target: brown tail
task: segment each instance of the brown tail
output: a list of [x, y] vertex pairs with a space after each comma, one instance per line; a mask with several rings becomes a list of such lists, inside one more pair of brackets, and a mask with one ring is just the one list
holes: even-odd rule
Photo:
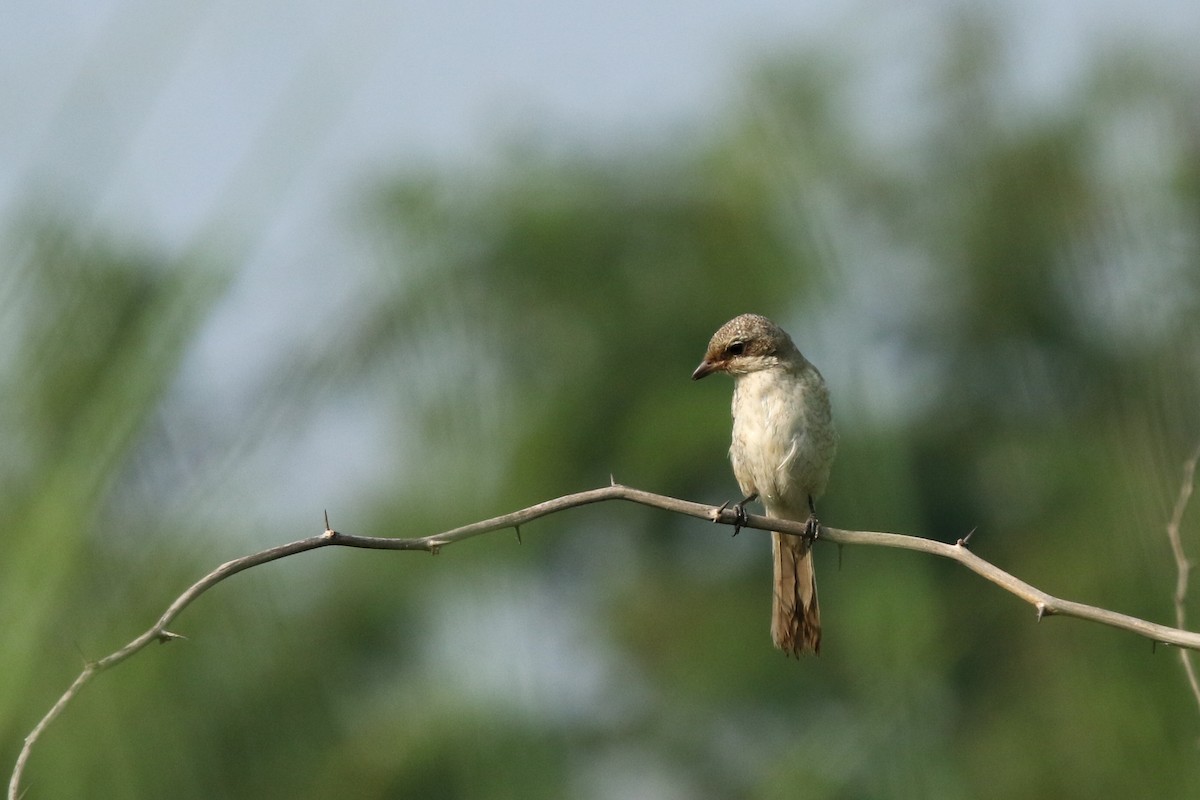
[[806, 651], [819, 653], [821, 630], [820, 617], [810, 543], [801, 537], [772, 532], [772, 540], [774, 561], [774, 584], [771, 633], [775, 646], [789, 655], [799, 656]]

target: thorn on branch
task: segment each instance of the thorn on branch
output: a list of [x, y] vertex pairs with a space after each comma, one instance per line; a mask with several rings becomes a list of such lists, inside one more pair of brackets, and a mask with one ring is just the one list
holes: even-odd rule
[[156, 634], [156, 638], [159, 643], [168, 643], [177, 640], [185, 640], [189, 637], [163, 629]]
[[957, 546], [969, 549], [969, 542], [971, 538], [974, 534], [978, 528], [974, 528], [963, 537], [957, 540], [956, 545]]
[[514, 528], [518, 544], [523, 544], [519, 525], [515, 525]]
[[1047, 614], [1047, 608], [1044, 602], [1039, 602], [1036, 604], [1037, 620], [1040, 622]]
[[339, 534], [331, 528], [327, 508], [324, 512], [324, 519], [325, 529], [323, 532], [322, 537], [328, 540], [336, 539]]

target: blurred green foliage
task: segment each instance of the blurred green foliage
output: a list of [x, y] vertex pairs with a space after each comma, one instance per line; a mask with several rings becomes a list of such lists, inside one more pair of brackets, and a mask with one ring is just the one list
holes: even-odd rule
[[[1200, 120], [1194, 115], [1200, 82], [1142, 54], [1115, 53], [1095, 65], [1066, 104], [1024, 104], [1006, 87], [998, 43], [969, 25], [956, 32], [910, 102], [861, 113], [862, 75], [823, 59], [776, 59], [751, 74], [718, 126], [661, 146], [605, 152], [520, 146], [491, 173], [404, 175], [363, 190], [382, 271], [328, 347], [287, 365], [274, 401], [284, 406], [337, 385], [369, 386], [390, 411], [408, 464], [389, 496], [363, 498], [363, 532], [430, 532], [608, 481], [719, 503], [736, 492], [726, 461], [729, 385], [687, 380], [713, 329], [749, 309], [778, 317], [831, 380], [844, 445], [821, 514], [830, 524], [955, 538], [976, 527], [975, 551], [1054, 594], [1167, 621], [1175, 573], [1163, 531], [1185, 456], [1200, 436]], [[520, 548], [504, 534], [452, 547], [438, 557], [322, 552], [319, 565], [282, 563], [217, 587], [179, 621], [190, 642], [149, 650], [91, 684], [38, 745], [27, 778], [31, 797], [693, 798], [1195, 796], [1200, 717], [1174, 653], [1114, 631], [1062, 619], [1035, 624], [1030, 608], [952, 565], [894, 551], [818, 549], [827, 646], [820, 660], [787, 661], [769, 646], [767, 542], [644, 510], [603, 505], [530, 524]], [[162, 264], [44, 232], [19, 237], [7, 283], [3, 490], [11, 531], [0, 569], [0, 725], [5, 759], [78, 668], [76, 646], [95, 657], [130, 638], [212, 561], [159, 539], [150, 558], [131, 560], [96, 523], [137, 457], [145, 459], [146, 430], [214, 293], [191, 264]], [[136, 520], [138, 531], [191, 529], [166, 513]], [[900, 118], [907, 135], [883, 137], [863, 119]], [[1195, 509], [1184, 526], [1190, 551], [1197, 552]]]

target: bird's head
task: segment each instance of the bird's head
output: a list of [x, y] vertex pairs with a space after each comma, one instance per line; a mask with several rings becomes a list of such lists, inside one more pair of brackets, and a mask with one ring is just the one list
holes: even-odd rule
[[736, 376], [777, 367], [798, 352], [788, 334], [767, 318], [756, 314], [741, 314], [723, 325], [711, 338], [703, 360], [693, 373], [692, 379], [697, 380], [715, 372], [723, 372]]

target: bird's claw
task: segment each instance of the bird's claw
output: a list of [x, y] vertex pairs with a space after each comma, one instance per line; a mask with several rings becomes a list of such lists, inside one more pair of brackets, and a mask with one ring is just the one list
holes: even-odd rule
[[747, 523], [748, 519], [748, 515], [745, 509], [745, 502], [734, 505], [735, 521], [732, 536], [737, 536], [740, 531]]
[[712, 518], [714, 523], [720, 522], [723, 514], [727, 510], [732, 510], [735, 516], [733, 536], [737, 536], [741, 529], [747, 525], [748, 521], [748, 514], [745, 509], [746, 504], [756, 499], [758, 494], [753, 494], [734, 504], [730, 509], [730, 501], [726, 501], [713, 513]]
[[746, 505], [759, 497], [756, 492], [744, 498], [733, 506], [735, 514], [735, 519], [734, 528], [732, 536], [736, 536], [742, 528], [746, 526], [748, 522], [748, 514], [745, 508]]
[[803, 537], [811, 542], [815, 541], [819, 538], [820, 532], [820, 524], [818, 519], [814, 514], [810, 514], [805, 523]]

